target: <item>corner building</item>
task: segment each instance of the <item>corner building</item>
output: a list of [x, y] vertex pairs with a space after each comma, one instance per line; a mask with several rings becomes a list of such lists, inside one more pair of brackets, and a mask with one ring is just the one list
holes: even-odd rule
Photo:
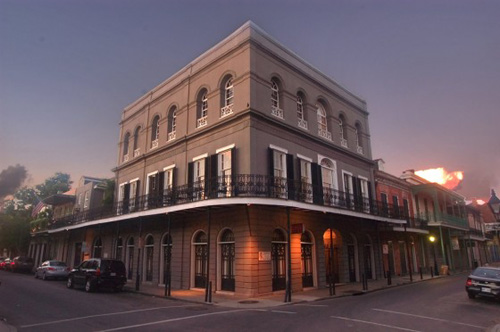
[[165, 283], [173, 289], [206, 289], [210, 283], [212, 292], [226, 291], [249, 296], [257, 296], [279, 291], [326, 287], [330, 281], [343, 283], [361, 281], [363, 274], [372, 279], [383, 276], [378, 230], [380, 225], [405, 223], [396, 217], [384, 214], [374, 195], [373, 169], [367, 107], [364, 101], [319, 71], [275, 40], [250, 21], [123, 110], [121, 122], [118, 165], [115, 169], [117, 188], [113, 210], [88, 215], [88, 220], [77, 223], [62, 220], [54, 224], [50, 234], [65, 236], [67, 259], [70, 263], [79, 256], [117, 257], [125, 262], [131, 284], [164, 287]]

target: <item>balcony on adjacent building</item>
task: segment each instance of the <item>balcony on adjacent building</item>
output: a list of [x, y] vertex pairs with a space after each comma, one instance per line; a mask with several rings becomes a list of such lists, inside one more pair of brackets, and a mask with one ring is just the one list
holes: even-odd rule
[[330, 132], [326, 130], [322, 129], [318, 129], [318, 135], [326, 139], [331, 140], [332, 140], [332, 136]]
[[271, 109], [271, 113], [272, 115], [281, 119], [284, 119], [284, 111], [278, 107], [276, 106], [272, 106]]
[[225, 106], [221, 108], [220, 117], [222, 118], [229, 115], [233, 113], [233, 105], [231, 104], [226, 106]]

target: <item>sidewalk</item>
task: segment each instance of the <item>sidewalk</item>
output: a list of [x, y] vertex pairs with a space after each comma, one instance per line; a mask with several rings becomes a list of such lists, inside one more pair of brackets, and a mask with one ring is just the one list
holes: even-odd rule
[[[363, 290], [363, 286], [360, 282], [335, 285], [335, 296], [330, 296], [329, 288], [312, 289], [296, 292], [292, 292], [292, 303], [303, 303], [316, 301], [322, 299], [361, 295], [366, 293], [407, 284], [415, 283], [444, 277], [446, 276], [435, 276], [432, 278], [430, 274], [424, 274], [421, 280], [420, 275], [416, 274], [411, 282], [409, 276], [397, 277], [392, 277], [391, 285], [388, 285], [387, 279], [373, 280], [368, 280], [368, 290]], [[212, 300], [211, 304], [223, 307], [256, 309], [261, 308], [274, 307], [289, 304], [284, 302], [285, 294], [284, 290], [272, 294], [251, 298], [241, 295], [235, 295], [229, 292], [217, 292], [212, 294]], [[196, 303], [201, 303], [208, 304], [205, 300], [205, 290], [172, 290], [170, 299], [186, 301]], [[124, 291], [134, 292], [146, 295], [160, 297], [164, 297], [164, 288], [160, 286], [141, 285], [139, 291], [135, 291], [135, 285], [130, 284], [125, 286]]]

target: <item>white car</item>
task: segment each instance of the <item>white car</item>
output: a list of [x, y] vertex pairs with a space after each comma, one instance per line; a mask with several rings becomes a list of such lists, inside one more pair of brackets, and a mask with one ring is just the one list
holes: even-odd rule
[[40, 278], [44, 280], [51, 279], [66, 279], [71, 269], [63, 262], [55, 260], [49, 260], [42, 263], [37, 269], [35, 273], [35, 278]]

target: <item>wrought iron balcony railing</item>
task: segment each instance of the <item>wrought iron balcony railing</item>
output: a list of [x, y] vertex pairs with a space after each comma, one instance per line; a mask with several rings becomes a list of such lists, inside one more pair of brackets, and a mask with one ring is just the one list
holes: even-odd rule
[[397, 219], [405, 219], [403, 208], [371, 199], [328, 188], [324, 188], [299, 181], [294, 181], [279, 177], [260, 175], [232, 175], [208, 179], [204, 181], [175, 187], [158, 193], [138, 196], [128, 200], [118, 202], [111, 206], [88, 210], [70, 215], [54, 221], [49, 227], [57, 228], [109, 217], [165, 207], [212, 199], [222, 199], [230, 197], [245, 197], [282, 199], [355, 211], [371, 215]]

